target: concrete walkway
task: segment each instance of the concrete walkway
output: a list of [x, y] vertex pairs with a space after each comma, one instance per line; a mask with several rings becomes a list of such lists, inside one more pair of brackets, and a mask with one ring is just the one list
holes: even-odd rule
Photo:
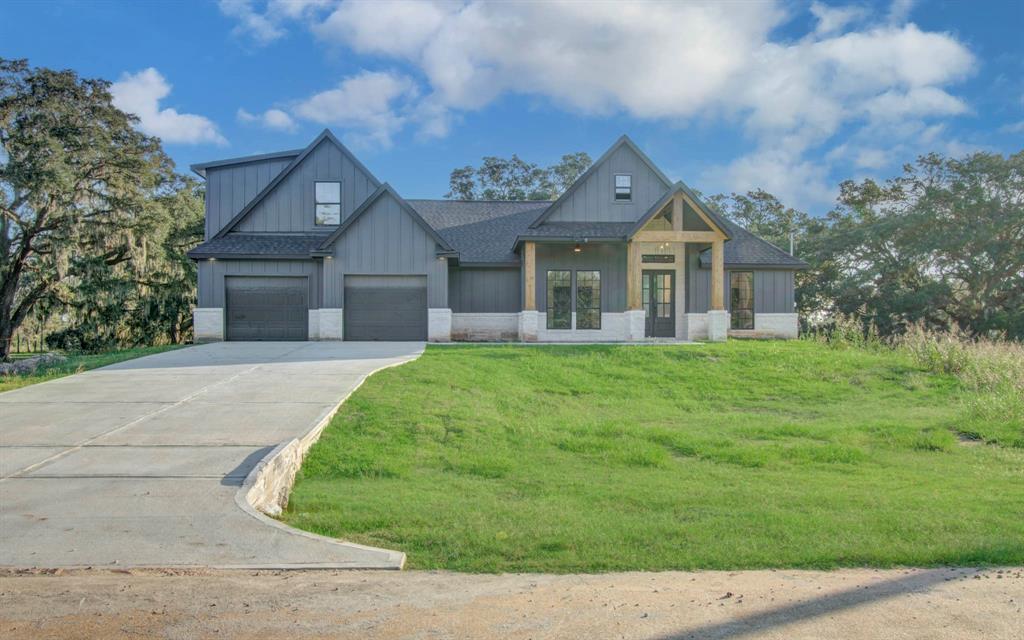
[[399, 568], [403, 555], [300, 533], [238, 508], [234, 497], [252, 467], [279, 443], [305, 434], [331, 412], [370, 372], [413, 359], [423, 352], [423, 343], [321, 343], [216, 343], [163, 353], [0, 394], [0, 567], [147, 566], [281, 567], [310, 565], [352, 568]]

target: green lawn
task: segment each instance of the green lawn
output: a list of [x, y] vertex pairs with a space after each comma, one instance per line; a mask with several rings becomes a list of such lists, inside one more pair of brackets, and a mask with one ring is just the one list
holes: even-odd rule
[[410, 568], [492, 572], [549, 572], [780, 567], [1024, 564], [1024, 447], [963, 441], [957, 431], [965, 392], [955, 378], [924, 373], [899, 353], [833, 349], [812, 342], [731, 341], [726, 344], [655, 346], [431, 346], [420, 360], [376, 374], [346, 402], [305, 462], [283, 519], [298, 528], [407, 552]]
[[[83, 354], [69, 355], [66, 361], [49, 367], [37, 369], [35, 373], [28, 375], [22, 375], [0, 376], [0, 392], [7, 391], [77, 373], [83, 371], [116, 363], [181, 347], [181, 345], [164, 345], [166, 346], [144, 347], [94, 354]], [[30, 354], [13, 354], [15, 359], [25, 358]]]

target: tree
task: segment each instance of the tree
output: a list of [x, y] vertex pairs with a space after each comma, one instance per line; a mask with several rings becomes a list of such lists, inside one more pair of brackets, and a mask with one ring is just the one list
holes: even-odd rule
[[586, 152], [563, 155], [559, 163], [547, 168], [523, 161], [515, 154], [509, 159], [490, 156], [484, 157], [479, 167], [467, 166], [453, 170], [450, 175], [450, 191], [446, 194], [447, 198], [470, 200], [554, 200], [577, 179], [590, 165], [592, 161]]
[[98, 271], [133, 259], [133, 236], [147, 227], [152, 210], [149, 197], [158, 185], [170, 179], [173, 166], [156, 140], [133, 129], [136, 119], [113, 107], [108, 81], [80, 78], [73, 71], [30, 68], [26, 60], [0, 60], [0, 297], [0, 359], [7, 358], [13, 333], [33, 309], [42, 304], [56, 305], [75, 296], [75, 285], [87, 282]]
[[950, 329], [954, 324], [975, 335], [1001, 333], [1024, 339], [1024, 152], [1007, 157], [981, 152], [957, 160], [930, 154], [905, 167], [903, 175], [880, 184], [872, 180], [842, 182], [838, 207], [825, 218], [808, 226], [802, 256], [813, 266], [801, 290], [801, 306], [857, 315], [878, 325], [883, 333], [900, 333], [908, 324], [920, 322], [937, 329]]
[[809, 220], [809, 216], [803, 212], [783, 205], [777, 197], [761, 189], [757, 189], [744, 194], [718, 195], [712, 196], [706, 200], [707, 204], [752, 233], [788, 251], [791, 236], [796, 244]]

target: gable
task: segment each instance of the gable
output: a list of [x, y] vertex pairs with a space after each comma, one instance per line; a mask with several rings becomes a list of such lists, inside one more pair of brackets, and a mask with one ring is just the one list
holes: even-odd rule
[[[546, 222], [634, 222], [643, 216], [671, 185], [640, 151], [624, 136], [614, 147], [594, 164], [540, 219]], [[632, 177], [632, 201], [624, 202], [614, 200], [614, 178], [615, 174], [626, 174]]]
[[337, 227], [314, 224], [314, 183], [318, 181], [341, 182], [341, 221], [345, 220], [378, 186], [376, 179], [357, 162], [350, 154], [328, 137], [324, 137], [307, 153], [299, 158], [297, 163], [281, 181], [277, 184], [234, 226], [233, 231], [254, 233], [265, 232], [308, 232], [333, 229]]
[[426, 266], [438, 262], [439, 238], [414, 211], [385, 185], [370, 198], [370, 202], [326, 240], [321, 245], [320, 249], [328, 251], [336, 260], [344, 262], [347, 272], [386, 273], [422, 273]]
[[261, 191], [290, 164], [292, 157], [279, 157], [271, 159], [206, 168], [204, 172], [206, 183], [205, 210], [205, 238], [210, 239], [225, 227], [243, 207]]

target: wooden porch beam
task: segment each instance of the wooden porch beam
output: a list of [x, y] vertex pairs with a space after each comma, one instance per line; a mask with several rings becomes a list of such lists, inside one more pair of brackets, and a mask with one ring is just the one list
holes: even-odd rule
[[631, 239], [636, 242], [652, 242], [656, 243], [669, 242], [711, 243], [717, 240], [724, 240], [723, 234], [715, 231], [683, 231], [679, 230], [667, 231], [646, 231], [640, 230]]

